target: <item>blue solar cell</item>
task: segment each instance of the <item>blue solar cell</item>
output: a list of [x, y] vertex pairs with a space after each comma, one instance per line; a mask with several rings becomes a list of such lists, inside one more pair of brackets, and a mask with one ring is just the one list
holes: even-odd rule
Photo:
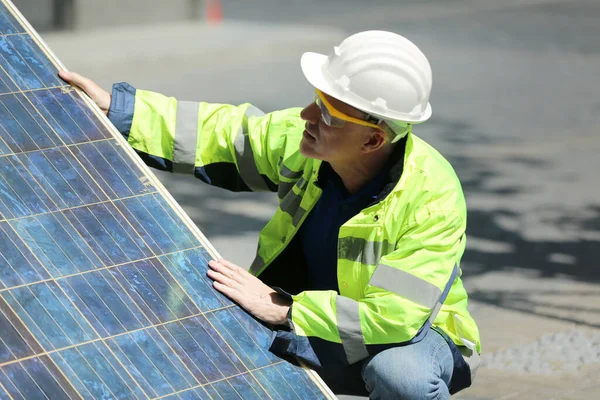
[[186, 305], [190, 301], [185, 294], [184, 300], [175, 294], [171, 297], [171, 292], [162, 292], [158, 289], [166, 284], [164, 279], [158, 278], [158, 281], [148, 281], [144, 276], [144, 270], [150, 270], [154, 267], [151, 260], [144, 260], [131, 264], [127, 264], [111, 270], [111, 273], [118, 274], [123, 278], [122, 282], [127, 292], [132, 298], [135, 303], [142, 309], [147, 318], [155, 324], [174, 320], [178, 318], [183, 318], [194, 314], [194, 309], [189, 309]]
[[[153, 374], [157, 373], [151, 363], [146, 358], [146, 362], [148, 365], [148, 370], [145, 369], [143, 364], [138, 361], [138, 365], [141, 369], [141, 371], [137, 369], [136, 365], [126, 356], [120, 348], [113, 340], [110, 340], [105, 342], [110, 353], [114, 358], [115, 362], [123, 368], [126, 374], [134, 380], [136, 386], [140, 387], [146, 396], [146, 398], [152, 398], [157, 396], [157, 394], [152, 387], [151, 382], [153, 378]], [[120, 336], [119, 338], [125, 342], [133, 343], [135, 345], [134, 339], [128, 336]]]
[[106, 363], [102, 356], [94, 344], [87, 344], [75, 348], [71, 348], [60, 352], [52, 354], [53, 361], [63, 370], [70, 381], [81, 395], [88, 398], [105, 399], [117, 398], [122, 399], [130, 398], [131, 393], [129, 388], [119, 375], [117, 375], [112, 367]]
[[34, 251], [38, 259], [42, 261], [53, 277], [58, 277], [99, 268], [103, 266], [101, 261], [78, 234], [62, 213], [51, 213], [29, 218], [24, 218], [11, 221], [12, 227], [27, 246]]
[[43, 192], [33, 177], [19, 161], [16, 156], [7, 156], [5, 157], [0, 157], [0, 201], [8, 210], [9, 214], [3, 216], [8, 217], [21, 217], [53, 211], [57, 209], [56, 205], [52, 201], [45, 192]]
[[[134, 380], [127, 372], [124, 367], [120, 364], [115, 356], [109, 349], [105, 343], [97, 342], [92, 345], [84, 346], [79, 351], [85, 359], [88, 364], [91, 365], [95, 373], [101, 377], [101, 381], [108, 385], [111, 389], [111, 392], [118, 397], [125, 399], [130, 399], [136, 397], [142, 399], [146, 397], [142, 389], [138, 386]], [[95, 381], [91, 381], [88, 385], [94, 385]], [[122, 382], [127, 387], [124, 387], [118, 382]]]
[[182, 321], [182, 325], [188, 330], [198, 343], [202, 343], [203, 349], [210, 358], [219, 368], [224, 377], [239, 374], [248, 370], [239, 357], [231, 347], [209, 322], [204, 316], [193, 317]]
[[281, 367], [283, 363], [273, 365], [254, 371], [253, 374], [261, 385], [263, 387], [275, 398], [289, 400], [296, 400], [308, 398], [312, 398], [311, 396], [303, 397], [293, 389], [293, 385], [289, 382], [293, 380], [294, 376], [289, 376], [286, 380], [286, 375], [282, 374]]
[[[172, 277], [161, 263], [155, 259], [151, 259], [141, 263], [138, 263], [137, 268], [140, 273], [141, 278], [145, 279], [147, 282], [151, 282], [153, 290], [161, 296], [177, 318], [182, 318], [201, 312], [177, 282]], [[147, 265], [139, 265], [143, 263]]]
[[28, 376], [35, 377], [35, 383], [49, 399], [69, 398], [69, 391], [65, 390], [65, 386], [61, 385], [60, 382], [62, 377], [56, 367], [52, 364], [47, 356], [23, 361], [21, 365], [27, 372]]
[[22, 399], [53, 398], [144, 399], [162, 396], [166, 399], [205, 399], [325, 398], [306, 373], [268, 352], [271, 332], [214, 289], [207, 275], [209, 254], [202, 239], [190, 227], [130, 154], [79, 94], [56, 77], [57, 68], [46, 53], [22, 26], [0, 1], [0, 398]]
[[192, 393], [193, 393], [195, 397], [189, 397], [187, 398], [182, 396], [181, 398], [182, 400], [187, 399], [198, 399], [202, 400], [207, 399], [217, 399], [221, 397], [217, 394], [212, 396], [209, 395], [206, 387], [204, 388], [198, 388], [194, 389]]
[[[155, 192], [155, 188], [151, 185], [140, 169], [135, 166], [130, 158], [119, 144], [114, 140], [108, 141], [101, 141], [94, 143], [97, 151], [101, 153], [109, 164], [113, 166], [117, 174], [133, 194], [139, 194], [151, 192]], [[125, 194], [120, 197], [128, 196]]]
[[252, 376], [246, 374], [244, 375], [240, 375], [227, 380], [222, 381], [212, 384], [213, 389], [224, 399], [237, 399], [244, 400], [248, 399], [253, 400], [261, 400], [267, 398], [268, 396], [258, 383]]
[[310, 384], [311, 383], [306, 373], [302, 373], [299, 369], [293, 368], [291, 364], [287, 363], [281, 363], [274, 366], [274, 369], [278, 370], [279, 374], [284, 377], [286, 381], [293, 389], [296, 394], [302, 399], [325, 399], [322, 393], [316, 390], [315, 386]]
[[117, 149], [112, 140], [100, 142], [85, 144], [71, 148], [78, 160], [89, 171], [93, 171], [96, 182], [111, 199], [117, 199], [145, 193], [154, 189], [142, 183], [141, 174], [138, 178], [131, 169], [131, 165], [127, 165], [122, 159], [115, 157], [109, 161], [106, 157], [109, 153], [114, 153]]
[[104, 343], [96, 342], [54, 353], [51, 357], [65, 373], [69, 380], [84, 398], [107, 399], [144, 399], [148, 397], [124, 368]]
[[[97, 223], [105, 229], [121, 249], [121, 250], [127, 257], [128, 261], [131, 261], [152, 256], [153, 254], [151, 250], [137, 234], [122, 214], [118, 210], [113, 203], [103, 203], [87, 207], [91, 215], [96, 219], [91, 221], [91, 223]], [[78, 209], [74, 209], [76, 215]]]
[[107, 199], [95, 183], [65, 148], [56, 148], [38, 152], [32, 152], [16, 156], [35, 178], [43, 190], [50, 195], [59, 208], [69, 208], [87, 204], [97, 203]]
[[[120, 282], [109, 272], [105, 270], [87, 274], [81, 277], [71, 277], [59, 282], [62, 288], [90, 323], [102, 337], [108, 337], [111, 333], [116, 334], [153, 325], [150, 321], [130, 298]], [[86, 292], [86, 284], [91, 288]]]
[[209, 397], [207, 398], [212, 399], [222, 399], [224, 398], [220, 396], [216, 389], [213, 385], [208, 385], [204, 387], [204, 388]]
[[198, 241], [194, 238], [189, 230], [183, 229], [179, 220], [166, 205], [164, 201], [157, 195], [145, 195], [114, 202], [117, 207], [127, 219], [138, 233], [156, 254], [176, 252], [176, 251], [190, 249], [199, 245]]
[[206, 275], [208, 269], [207, 264], [208, 260], [203, 255], [199, 248], [188, 251], [175, 253], [160, 257], [160, 260], [193, 300], [201, 311], [206, 311], [232, 305], [231, 301], [217, 294], [210, 280]]
[[[48, 335], [52, 338], [57, 337], [67, 342], [69, 341], [63, 337], [64, 333], [60, 332], [60, 327], [58, 327], [51, 317], [43, 308], [36, 299], [30, 301], [32, 304], [24, 304], [31, 310], [38, 311], [39, 316], [34, 313], [30, 316], [29, 311], [23, 308], [10, 292], [4, 292], [1, 296], [6, 303], [14, 310], [18, 317], [32, 334], [43, 349], [45, 350], [54, 348], [51, 341], [45, 336]], [[38, 324], [45, 328], [50, 328], [45, 332], [38, 327]], [[33, 298], [33, 294], [29, 293], [26, 297]], [[69, 346], [68, 342], [65, 346]], [[28, 290], [26, 286], [25, 290]]]
[[[0, 399], [10, 399], [9, 393], [1, 386], [0, 387]], [[0, 379], [1, 381], [2, 377], [0, 374]]]
[[[19, 90], [18, 89], [15, 83], [6, 71], [2, 68], [0, 68], [0, 95], [17, 92]], [[2, 59], [0, 57], [0, 64], [2, 63]]]
[[[65, 251], [58, 246], [58, 244], [50, 233], [43, 228], [34, 216], [29, 218], [23, 218], [11, 221], [11, 225], [27, 247], [33, 251], [37, 258], [46, 268], [51, 276], [56, 277], [64, 275], [68, 275], [80, 272], [76, 265], [69, 259]], [[45, 214], [45, 217], [51, 214]]]
[[183, 365], [174, 365], [157, 344], [153, 338], [145, 331], [138, 331], [120, 336], [108, 342], [113, 351], [118, 351], [117, 356], [126, 367], [129, 372], [135, 371], [139, 372], [138, 376], [143, 375], [143, 383], [150, 387], [154, 396], [162, 396], [177, 391], [192, 387], [193, 385], [188, 382], [179, 372], [180, 368], [185, 369]]
[[[114, 201], [119, 210], [131, 224], [137, 233], [151, 249], [156, 254], [160, 254], [163, 252], [170, 253], [182, 250], [179, 241], [175, 238], [167, 234], [165, 230], [169, 229], [167, 225], [164, 229], [156, 219], [156, 207], [146, 208], [140, 200], [140, 197], [134, 197], [123, 200]], [[175, 220], [168, 218], [168, 219], [163, 216], [163, 220], [167, 219], [162, 225], [171, 224], [176, 224]]]
[[[5, 155], [12, 153], [12, 152], [9, 148], [3, 138], [1, 137], [5, 135], [3, 134], [1, 135], [0, 136], [0, 156]], [[0, 127], [0, 132], [6, 132], [3, 130], [5, 129]]]
[[255, 335], [262, 333], [256, 328], [248, 332], [235, 318], [229, 310], [220, 310], [220, 311], [208, 313], [206, 317], [215, 328], [225, 339], [240, 357], [246, 366], [252, 369], [263, 367], [272, 363], [271, 357], [267, 356], [263, 350], [254, 339]]
[[19, 238], [16, 233], [6, 222], [1, 222], [0, 227], [0, 288], [4, 288], [18, 286], [51, 278], [50, 276], [28, 248]]
[[0, 34], [12, 34], [21, 32], [25, 32], [25, 29], [21, 25], [21, 24], [17, 22], [14, 16], [8, 10], [4, 4], [0, 2]]
[[[188, 368], [184, 359], [179, 357], [172, 349], [172, 338], [163, 336], [155, 327], [144, 331], [146, 333], [151, 337], [156, 345], [168, 360], [176, 369], [177, 376], [183, 378], [185, 382], [182, 381], [181, 385], [190, 388], [198, 385], [199, 383], [189, 368]], [[167, 359], [163, 362], [167, 363]]]
[[[171, 343], [175, 353], [187, 360], [187, 364], [197, 380], [203, 384], [229, 376], [238, 374], [246, 369], [238, 358], [233, 357], [233, 361], [223, 352], [227, 345], [221, 340], [213, 340], [207, 332], [199, 323], [196, 318], [192, 318], [185, 320], [167, 324], [159, 329], [168, 342]], [[204, 317], [198, 317], [200, 320]]]
[[0, 221], [14, 217], [12, 213], [7, 206], [5, 202], [7, 201], [11, 201], [16, 198], [14, 192], [8, 185], [0, 180]]
[[[25, 129], [21, 125], [18, 120], [19, 110], [12, 110], [17, 111], [17, 115], [14, 115], [10, 108], [14, 108], [16, 96], [13, 94], [6, 95], [0, 96], [0, 117], [2, 121], [3, 138], [6, 143], [12, 152], [18, 152], [36, 149], [40, 149], [39, 148], [35, 141]], [[40, 131], [32, 131], [33, 136]], [[27, 112], [23, 112], [19, 115], [24, 116]], [[46, 141], [50, 142], [46, 136]], [[23, 122], [27, 124], [27, 120]], [[43, 141], [44, 137], [40, 139]]]
[[74, 276], [59, 281], [60, 286], [99, 334], [103, 338], [142, 328], [150, 325], [149, 321], [139, 312], [132, 311], [117, 292], [124, 292], [110, 275], [105, 276], [99, 272], [95, 272], [87, 274]]
[[238, 308], [232, 308], [228, 310], [234, 317], [237, 322], [242, 326], [245, 331], [249, 333], [257, 344], [263, 351], [268, 358], [274, 363], [280, 361], [279, 358], [267, 350], [270, 346], [272, 338], [272, 332], [262, 325], [257, 323], [254, 319], [242, 310]]
[[9, 365], [3, 368], [3, 376], [0, 374], [0, 383], [3, 383], [13, 397], [16, 398], [37, 399], [49, 398], [50, 399], [69, 399], [68, 395], [56, 379], [44, 364], [41, 359], [31, 359]]
[[0, 113], [5, 129], [11, 133], [7, 137], [8, 144], [13, 152], [29, 151], [34, 150], [53, 147], [59, 145], [60, 141], [45, 122], [39, 119], [39, 115], [36, 111], [32, 109], [28, 99], [22, 94], [7, 94], [0, 97], [1, 106], [0, 107]]
[[[173, 322], [165, 325], [157, 326], [156, 329], [169, 344], [173, 352], [173, 354], [180, 358], [198, 383], [205, 383], [209, 380], [207, 377], [212, 375], [217, 376], [217, 372], [215, 366], [202, 350], [199, 344], [195, 342], [192, 336], [177, 322]], [[202, 366], [203, 370], [199, 369]]]
[[9, 378], [3, 370], [0, 370], [0, 389], [5, 388], [6, 396], [0, 397], [3, 399], [12, 399], [25, 400], [25, 398], [21, 395], [19, 391], [13, 382]]
[[[36, 351], [23, 339], [24, 333], [22, 329], [20, 333], [15, 326], [16, 318], [13, 316], [12, 318], [5, 314], [3, 310], [0, 310], [0, 333], [2, 331], [0, 343], [0, 363], [14, 360], [34, 355]], [[13, 315], [9, 309], [8, 312]], [[5, 304], [2, 299], [0, 300]]]
[[136, 236], [132, 228], [111, 203], [103, 203], [91, 206], [78, 208], [63, 211], [66, 217], [89, 246], [106, 266], [125, 263], [152, 256], [151, 250]]
[[[182, 392], [177, 395], [170, 396], [166, 399], [175, 400], [208, 400], [212, 399], [203, 387], [198, 388]], [[213, 398], [219, 398], [218, 397]]]
[[182, 223], [181, 218], [176, 215], [172, 207], [169, 205], [164, 197], [155, 194], [152, 196], [140, 196], [140, 200], [148, 210], [158, 211], [155, 218], [167, 235], [173, 238], [177, 238], [178, 243], [180, 243], [180, 250], [189, 249], [197, 247], [200, 243], [190, 230]]
[[82, 343], [97, 338], [92, 328], [55, 282], [45, 282], [13, 289], [1, 295], [15, 311], [18, 316], [22, 319], [33, 334], [46, 350], [52, 350]]
[[79, 108], [75, 111], [80, 115], [79, 112], [82, 112], [85, 116], [90, 121], [95, 125], [97, 130], [93, 135], [99, 135], [103, 138], [113, 138], [113, 136], [108, 129], [102, 122], [86, 102], [84, 98], [78, 95], [75, 95], [70, 87], [64, 87], [64, 85], [61, 89], [61, 93], [68, 93], [70, 99], [68, 105], [75, 105]]
[[228, 380], [224, 380], [211, 384], [212, 389], [221, 397], [225, 399], [237, 400], [241, 399], [240, 395], [236, 391], [231, 385]]
[[[59, 104], [64, 112], [65, 117], [61, 120], [66, 122], [65, 126], [74, 126], [90, 141], [95, 141], [105, 139], [111, 137], [107, 130], [99, 129], [97, 124], [93, 122], [88, 113], [84, 111], [84, 101], [78, 96], [76, 96], [74, 91], [69, 88], [59, 88], [36, 92], [36, 95], [46, 104], [50, 103]], [[67, 114], [70, 118], [71, 122], [66, 118]]]
[[[63, 95], [61, 89], [51, 89], [49, 90], [42, 90], [27, 92], [25, 94], [33, 109], [38, 112], [51, 127], [64, 144], [84, 143], [90, 140], [86, 134], [73, 119], [66, 110], [73, 111], [77, 105], [74, 100], [72, 92]], [[61, 105], [54, 93], [59, 94], [59, 96], [63, 102]]]
[[23, 61], [41, 82], [44, 87], [48, 87], [63, 86], [57, 75], [57, 68], [51, 65], [46, 57], [42, 53], [37, 44], [33, 41], [31, 37], [22, 35], [15, 35], [11, 36], [7, 36], [7, 40], [16, 53], [18, 53]]
[[255, 399], [260, 400], [264, 399], [268, 397], [268, 395], [258, 382], [252, 375], [248, 374], [237, 376], [230, 379], [229, 382], [240, 396], [243, 399]]
[[7, 36], [0, 36], [0, 63], [10, 75], [17, 85], [20, 90], [24, 90], [39, 89], [44, 87], [43, 83], [29, 66], [23, 59], [16, 49], [10, 43]]

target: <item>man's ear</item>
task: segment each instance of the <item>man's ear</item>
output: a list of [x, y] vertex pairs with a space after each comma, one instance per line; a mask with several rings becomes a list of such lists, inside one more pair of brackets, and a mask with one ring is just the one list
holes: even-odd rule
[[373, 128], [363, 146], [364, 153], [367, 153], [378, 150], [385, 144], [386, 140], [386, 133], [381, 129]]

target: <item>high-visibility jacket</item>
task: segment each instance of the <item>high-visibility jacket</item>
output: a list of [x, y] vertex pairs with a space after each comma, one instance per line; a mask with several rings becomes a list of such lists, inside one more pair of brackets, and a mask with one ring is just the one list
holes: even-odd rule
[[[306, 290], [292, 296], [291, 331], [279, 330], [271, 348], [308, 360], [316, 358], [320, 361], [335, 359], [346, 364], [353, 364], [383, 349], [420, 340], [432, 328], [441, 330], [456, 344], [476, 355], [480, 352], [480, 340], [477, 326], [467, 310], [467, 294], [462, 283], [459, 263], [465, 249], [466, 207], [460, 183], [450, 164], [434, 149], [411, 132], [401, 143], [400, 155], [391, 170], [388, 184], [374, 203], [346, 222], [339, 230], [337, 270], [339, 292]], [[192, 173], [205, 182], [232, 190], [276, 191], [280, 201], [278, 210], [260, 233], [257, 255], [249, 270], [254, 274], [264, 277], [277, 268], [280, 275], [286, 275], [287, 264], [276, 261], [293, 240], [303, 222], [321, 195], [318, 178], [321, 161], [304, 157], [298, 150], [305, 124], [300, 117], [300, 108], [289, 109], [266, 114], [248, 104], [238, 106], [180, 101], [155, 93], [122, 86], [120, 90], [134, 94], [134, 112], [123, 132], [128, 141], [149, 164], [173, 171]], [[123, 105], [112, 104], [112, 114], [122, 111]]]

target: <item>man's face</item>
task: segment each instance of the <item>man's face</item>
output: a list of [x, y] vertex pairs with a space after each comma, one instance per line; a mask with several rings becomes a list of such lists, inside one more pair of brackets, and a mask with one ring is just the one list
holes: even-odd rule
[[[355, 162], [357, 157], [361, 157], [366, 143], [377, 129], [372, 127], [359, 125], [348, 121], [340, 128], [327, 126], [321, 118], [321, 110], [314, 101], [301, 111], [301, 118], [307, 122], [300, 146], [301, 153], [307, 157], [330, 162]], [[327, 101], [337, 110], [350, 117], [362, 119], [366, 116], [363, 112], [336, 99], [323, 93]]]

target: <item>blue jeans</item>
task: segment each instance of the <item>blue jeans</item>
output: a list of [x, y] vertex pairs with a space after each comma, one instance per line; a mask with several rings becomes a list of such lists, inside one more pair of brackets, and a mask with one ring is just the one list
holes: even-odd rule
[[450, 398], [449, 387], [454, 367], [454, 361], [450, 347], [444, 338], [435, 330], [431, 330], [420, 342], [400, 347], [391, 348], [344, 369], [338, 370], [325, 369], [316, 371], [336, 394], [347, 394], [367, 396], [371, 399], [377, 400], [396, 399], [427, 399], [438, 400]]

